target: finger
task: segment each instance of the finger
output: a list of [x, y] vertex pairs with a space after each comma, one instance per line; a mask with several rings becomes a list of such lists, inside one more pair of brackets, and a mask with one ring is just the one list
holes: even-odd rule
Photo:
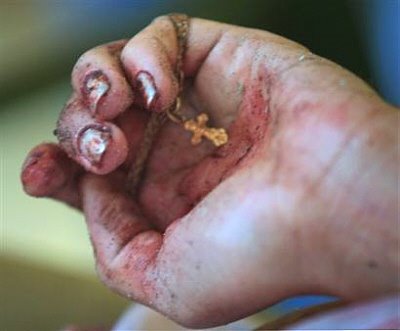
[[72, 85], [77, 94], [81, 96], [84, 104], [90, 111], [93, 116], [101, 120], [108, 120], [112, 119], [129, 107], [133, 101], [133, 93], [126, 79], [120, 64], [120, 53], [126, 43], [125, 39], [100, 46], [90, 50], [82, 55], [74, 67], [72, 74]]
[[151, 230], [150, 226], [141, 215], [136, 204], [129, 195], [123, 189], [125, 182], [118, 172], [111, 175], [101, 177], [89, 174], [82, 179], [81, 191], [83, 202], [83, 207], [89, 231], [94, 248], [99, 275], [107, 285], [127, 296], [146, 303], [148, 299], [145, 276], [147, 268], [153, 263], [162, 242], [162, 235]]
[[84, 170], [66, 156], [68, 155], [55, 144], [45, 143], [34, 147], [29, 153], [23, 165], [21, 175], [21, 179], [25, 192], [30, 195], [36, 197], [50, 197], [68, 204], [77, 208], [81, 205], [78, 193], [78, 178]]
[[119, 166], [125, 161], [128, 151], [127, 142], [123, 133], [117, 126], [110, 122], [106, 122], [94, 119], [92, 117], [80, 99], [75, 95], [70, 100], [63, 110], [58, 121], [56, 133], [61, 146], [67, 153], [72, 158], [87, 170], [97, 174], [105, 174], [111, 172]]
[[132, 38], [127, 44], [123, 50], [121, 56], [121, 60], [124, 67], [139, 98], [137, 102], [149, 110], [156, 111], [161, 111], [167, 109], [174, 103], [179, 90], [178, 82], [175, 73], [175, 68], [177, 52], [176, 38], [167, 22], [160, 24], [152, 24]]
[[[175, 101], [180, 88], [176, 75], [177, 59], [179, 53], [177, 35], [174, 26], [167, 16], [163, 16], [156, 19], [146, 28], [131, 39], [124, 48], [121, 55], [122, 64], [131, 78], [133, 86], [140, 93], [142, 105], [149, 110], [158, 111], [162, 111], [168, 109]], [[226, 25], [209, 21], [205, 21], [196, 19], [192, 19], [187, 44], [187, 48], [185, 56], [182, 64], [185, 77], [193, 77], [203, 62], [210, 51], [215, 45], [219, 39]]]
[[[280, 54], [278, 44], [282, 49], [282, 44], [287, 46], [285, 58], [287, 62], [290, 48], [304, 51], [304, 48], [292, 42], [271, 34], [227, 25], [210, 21], [193, 18], [191, 20], [183, 66], [185, 77], [190, 78], [196, 77], [196, 82], [201, 80], [201, 86], [209, 84], [209, 96], [215, 96], [210, 99], [212, 103], [219, 100], [218, 106], [222, 103], [234, 104], [239, 102], [238, 92], [238, 84], [244, 81], [248, 72], [247, 67], [252, 64], [259, 47], [260, 41], [267, 41], [274, 44], [271, 50], [275, 55], [271, 64], [276, 68], [286, 63], [276, 59]], [[122, 63], [132, 80], [132, 84], [141, 91], [147, 108], [157, 111], [166, 109], [173, 104], [178, 92], [177, 82], [175, 72], [177, 57], [179, 52], [175, 28], [167, 16], [162, 16], [153, 21], [149, 26], [130, 40], [124, 48], [121, 55]], [[243, 35], [249, 34], [249, 42], [245, 42]], [[222, 110], [230, 107], [223, 105]], [[253, 76], [259, 74], [250, 71]], [[201, 73], [200, 80], [196, 76]]]

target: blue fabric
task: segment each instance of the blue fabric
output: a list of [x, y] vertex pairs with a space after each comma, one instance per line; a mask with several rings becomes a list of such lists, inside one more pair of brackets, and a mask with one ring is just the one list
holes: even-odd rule
[[396, 0], [371, 0], [367, 9], [366, 24], [366, 36], [371, 60], [372, 70], [377, 84], [381, 94], [387, 101], [395, 105], [400, 106], [400, 1]]
[[298, 296], [284, 300], [274, 305], [266, 311], [271, 314], [278, 315], [286, 314], [292, 311], [329, 302], [337, 300], [336, 298], [331, 296], [313, 295], [305, 295], [301, 296]]

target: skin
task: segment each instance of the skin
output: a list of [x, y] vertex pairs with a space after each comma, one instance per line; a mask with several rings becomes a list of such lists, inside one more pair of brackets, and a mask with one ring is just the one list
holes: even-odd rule
[[[189, 118], [203, 111], [210, 115], [213, 126], [228, 128], [230, 143], [217, 149], [207, 142], [195, 147], [190, 144], [190, 134], [172, 121], [164, 126], [154, 145], [138, 195], [134, 198], [127, 193], [127, 175], [141, 141], [150, 112], [160, 112], [173, 104], [178, 92], [178, 85], [173, 73], [177, 52], [176, 38], [173, 27], [166, 17], [160, 17], [129, 41], [120, 41], [92, 49], [81, 57], [72, 73], [73, 94], [60, 116], [57, 128], [60, 145], [42, 144], [30, 152], [22, 172], [22, 181], [27, 194], [54, 198], [81, 209], [85, 217], [95, 251], [98, 273], [105, 284], [122, 295], [152, 307], [181, 324], [192, 327], [209, 327], [226, 323], [253, 313], [289, 296], [305, 293], [321, 293], [335, 295], [347, 301], [354, 301], [394, 292], [399, 289], [398, 269], [399, 265], [398, 204], [397, 188], [399, 184], [398, 144], [399, 116], [395, 108], [387, 104], [361, 80], [337, 65], [313, 54], [301, 45], [270, 33], [198, 19], [192, 19], [184, 65], [186, 81], [182, 110]], [[99, 123], [110, 128], [112, 139], [100, 163], [93, 164], [83, 157], [77, 148], [79, 133], [85, 126]], [[112, 85], [100, 99], [85, 90], [85, 77], [95, 70], [100, 70]], [[135, 78], [139, 72], [150, 73], [158, 95], [149, 103], [142, 83]]]

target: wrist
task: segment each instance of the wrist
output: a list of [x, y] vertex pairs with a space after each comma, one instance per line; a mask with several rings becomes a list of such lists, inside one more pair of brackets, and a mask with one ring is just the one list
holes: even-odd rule
[[339, 296], [349, 300], [354, 300], [399, 290], [399, 272], [398, 195], [398, 152], [396, 140], [399, 120], [397, 113], [383, 111], [355, 134], [345, 151], [332, 169], [322, 191], [322, 197], [315, 209], [317, 215], [307, 227], [308, 243], [306, 255], [310, 257], [304, 272], [309, 286], [314, 291], [319, 291]]

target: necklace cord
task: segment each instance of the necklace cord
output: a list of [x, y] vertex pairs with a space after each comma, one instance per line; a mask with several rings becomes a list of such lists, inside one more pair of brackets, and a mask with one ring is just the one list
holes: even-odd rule
[[177, 37], [178, 49], [175, 71], [179, 86], [179, 90], [177, 99], [171, 107], [164, 111], [151, 113], [150, 118], [146, 126], [143, 139], [139, 148], [135, 159], [128, 174], [127, 189], [132, 195], [136, 196], [144, 175], [146, 164], [157, 136], [162, 127], [168, 118], [174, 122], [182, 123], [183, 119], [178, 113], [180, 106], [180, 100], [179, 96], [183, 89], [184, 77], [184, 73], [182, 69], [183, 65], [183, 60], [187, 46], [187, 38], [189, 30], [189, 17], [184, 14], [173, 13], [168, 15], [169, 18], [174, 28]]

